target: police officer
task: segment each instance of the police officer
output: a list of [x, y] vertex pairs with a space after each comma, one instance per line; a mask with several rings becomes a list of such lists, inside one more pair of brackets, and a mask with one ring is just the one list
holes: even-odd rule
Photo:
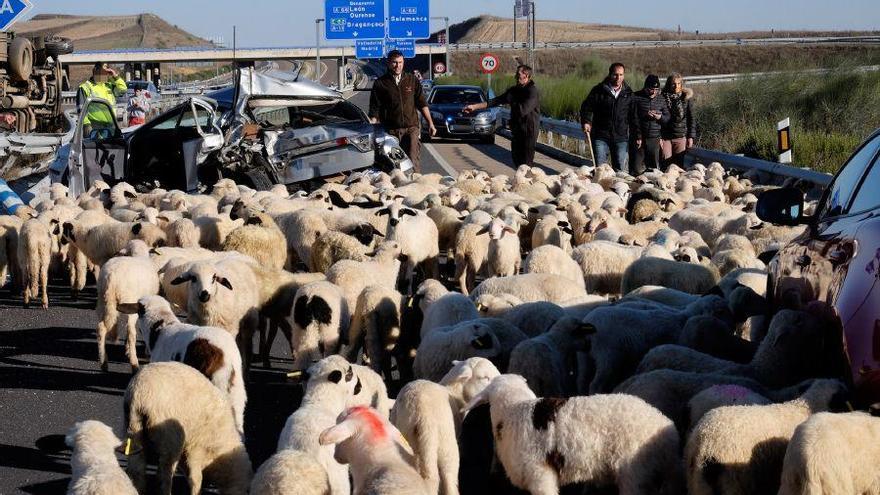
[[516, 72], [517, 83], [502, 94], [486, 103], [477, 103], [468, 105], [463, 108], [463, 113], [469, 113], [490, 107], [508, 104], [511, 110], [510, 128], [512, 133], [511, 152], [514, 166], [525, 164], [531, 166], [533, 162], [540, 121], [540, 100], [537, 88], [532, 80], [532, 68], [526, 65], [518, 65]]
[[105, 99], [114, 108], [114, 112], [109, 112], [102, 106], [96, 105], [84, 110], [87, 112], [83, 120], [85, 129], [94, 128], [111, 128], [115, 126], [115, 111], [116, 97], [125, 95], [127, 91], [127, 86], [125, 82], [116, 72], [105, 63], [98, 63], [94, 65], [91, 78], [80, 85], [77, 92], [77, 107], [80, 112], [84, 111], [82, 106], [89, 97]]

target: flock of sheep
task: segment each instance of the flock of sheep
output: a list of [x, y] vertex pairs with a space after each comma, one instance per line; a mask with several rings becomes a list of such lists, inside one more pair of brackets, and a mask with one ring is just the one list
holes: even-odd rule
[[[206, 483], [227, 494], [403, 494], [513, 493], [518, 489], [541, 495], [615, 487], [620, 494], [736, 493], [831, 494], [880, 493], [880, 419], [848, 409], [845, 356], [827, 309], [790, 300], [772, 315], [765, 300], [767, 259], [802, 230], [762, 223], [753, 212], [762, 186], [713, 164], [626, 176], [605, 165], [569, 169], [555, 176], [523, 165], [509, 178], [471, 170], [454, 178], [437, 175], [353, 174], [345, 184], [328, 183], [311, 193], [290, 193], [282, 186], [259, 192], [223, 179], [206, 195], [156, 189], [139, 195], [129, 184], [100, 184], [74, 199], [61, 184], [52, 184], [48, 198], [0, 219], [0, 279], [22, 289], [25, 306], [37, 298], [48, 308], [48, 272], [67, 276], [75, 296], [92, 272], [96, 281], [98, 365], [107, 370], [106, 339], [124, 335], [133, 377], [124, 396], [125, 440], [97, 420], [77, 423], [66, 438], [73, 451], [70, 494], [147, 493], [146, 463], [157, 464], [157, 485], [150, 492], [170, 494], [173, 473], [183, 462], [193, 495]], [[279, 328], [289, 342], [294, 367], [288, 375], [304, 384], [304, 398], [279, 435], [277, 452], [254, 472], [243, 442], [248, 372], [258, 334], [258, 358], [269, 368], [269, 353]], [[137, 337], [145, 343], [150, 363], [139, 367]], [[127, 455], [127, 474], [120, 469], [114, 449]]]

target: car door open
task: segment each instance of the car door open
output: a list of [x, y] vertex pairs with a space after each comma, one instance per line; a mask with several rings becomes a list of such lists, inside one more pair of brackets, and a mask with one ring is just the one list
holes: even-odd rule
[[111, 185], [125, 178], [126, 170], [127, 144], [117, 123], [115, 109], [108, 101], [98, 98], [88, 98], [80, 113], [71, 146], [71, 152], [69, 157], [70, 183], [73, 191], [85, 191], [97, 180], [101, 180]]

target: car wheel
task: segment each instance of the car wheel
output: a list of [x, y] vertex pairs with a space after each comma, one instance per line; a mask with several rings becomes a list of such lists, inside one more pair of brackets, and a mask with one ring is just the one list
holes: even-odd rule
[[57, 36], [47, 36], [44, 41], [46, 52], [48, 56], [56, 57], [62, 55], [73, 53], [74, 49], [72, 41], [68, 38]]
[[487, 136], [482, 136], [480, 139], [481, 143], [486, 144], [495, 144], [495, 136], [496, 135], [492, 134]]

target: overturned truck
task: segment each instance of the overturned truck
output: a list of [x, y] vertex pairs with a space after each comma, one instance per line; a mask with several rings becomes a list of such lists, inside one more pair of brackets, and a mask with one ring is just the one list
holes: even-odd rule
[[61, 93], [66, 87], [66, 79], [58, 56], [73, 52], [73, 47], [69, 40], [52, 36], [30, 38], [16, 35], [10, 32], [0, 32], [0, 131], [55, 133], [62, 132], [65, 122], [62, 113], [62, 102]]

